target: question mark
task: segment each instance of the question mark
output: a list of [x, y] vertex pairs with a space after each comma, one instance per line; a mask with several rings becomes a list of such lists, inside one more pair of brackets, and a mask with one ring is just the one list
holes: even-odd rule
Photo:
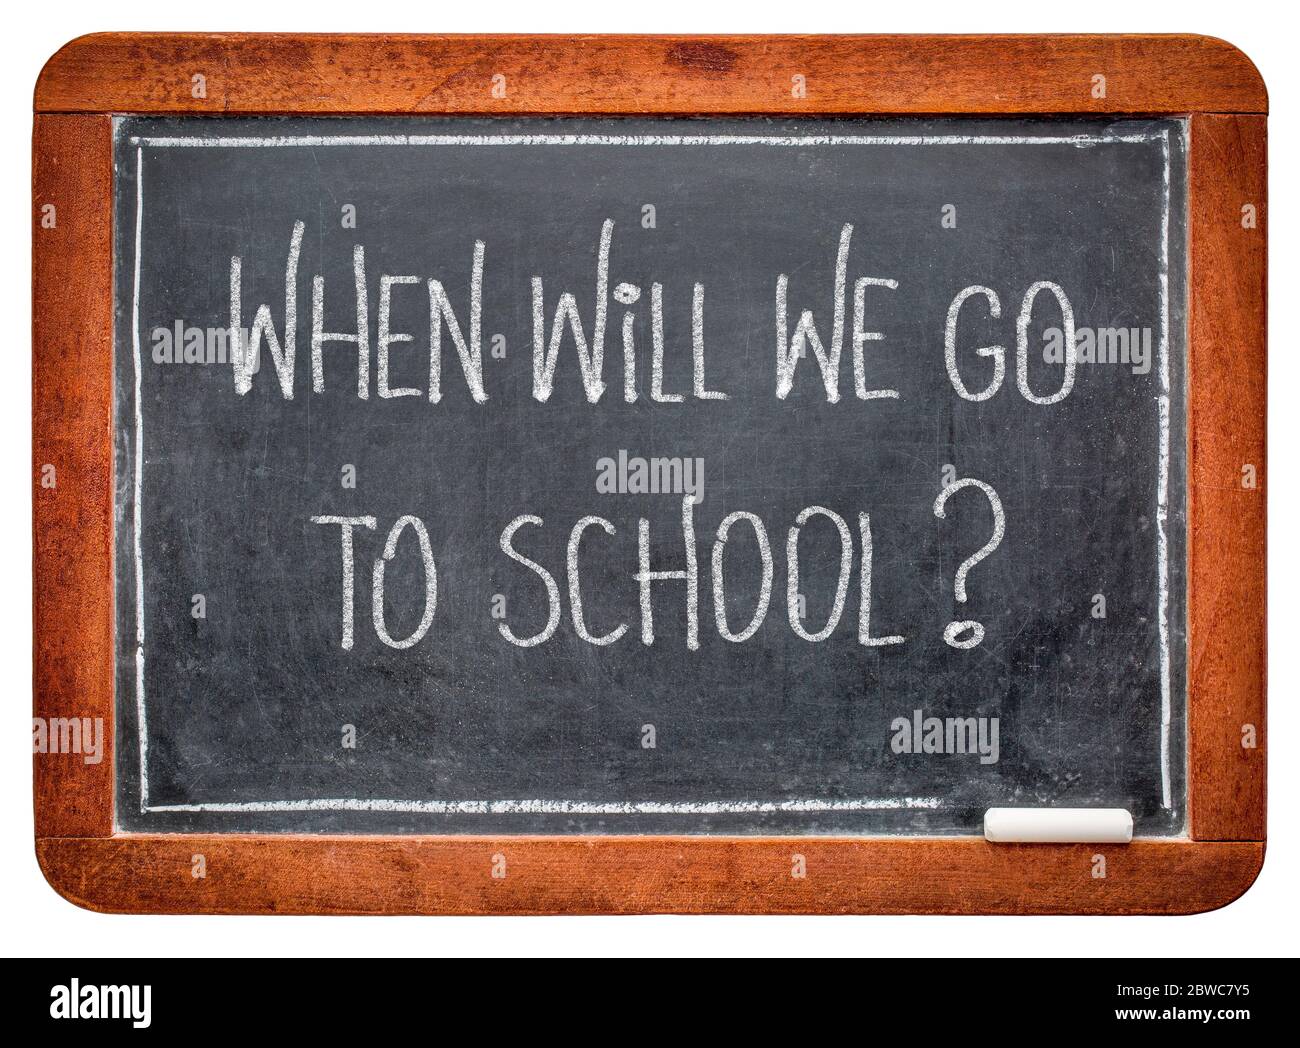
[[[945, 505], [950, 496], [964, 487], [973, 486], [981, 490], [988, 499], [994, 514], [994, 528], [992, 536], [987, 543], [963, 562], [956, 572], [954, 584], [955, 599], [963, 604], [966, 600], [966, 580], [970, 570], [997, 549], [1005, 534], [1005, 516], [999, 496], [989, 484], [973, 478], [963, 478], [946, 485], [935, 501], [933, 510], [938, 519], [946, 518]], [[951, 621], [944, 629], [944, 639], [950, 646], [960, 649], [970, 649], [981, 643], [986, 632], [980, 622], [972, 620]], [[956, 638], [966, 631], [970, 631], [970, 638], [963, 641]]]

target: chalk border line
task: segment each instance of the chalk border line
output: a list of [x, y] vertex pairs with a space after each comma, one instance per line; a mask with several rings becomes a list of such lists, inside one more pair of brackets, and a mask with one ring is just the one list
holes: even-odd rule
[[[144, 607], [141, 544], [141, 501], [143, 462], [142, 377], [139, 313], [143, 211], [143, 148], [265, 148], [375, 145], [398, 146], [500, 146], [523, 145], [578, 146], [702, 146], [751, 145], [777, 147], [872, 145], [898, 146], [989, 145], [1073, 145], [1082, 149], [1096, 144], [1162, 142], [1164, 167], [1158, 290], [1160, 323], [1158, 350], [1162, 394], [1156, 398], [1159, 428], [1157, 506], [1158, 625], [1160, 648], [1162, 807], [1172, 810], [1170, 755], [1171, 697], [1168, 604], [1169, 593], [1167, 536], [1170, 415], [1168, 270], [1171, 197], [1171, 162], [1168, 128], [1158, 132], [1127, 134], [1080, 134], [1065, 136], [932, 135], [908, 136], [816, 135], [794, 136], [722, 135], [387, 135], [163, 137], [133, 136], [128, 140], [136, 147], [136, 205], [132, 334], [135, 374], [134, 546], [136, 593], [136, 694], [141, 812], [236, 812], [355, 811], [448, 814], [573, 814], [577, 815], [778, 813], [938, 809], [940, 798], [924, 798], [707, 802], [587, 802], [564, 800], [433, 801], [340, 799], [227, 802], [160, 805], [148, 804], [148, 745], [144, 675]], [[1186, 122], [1181, 133], [1186, 144]]]

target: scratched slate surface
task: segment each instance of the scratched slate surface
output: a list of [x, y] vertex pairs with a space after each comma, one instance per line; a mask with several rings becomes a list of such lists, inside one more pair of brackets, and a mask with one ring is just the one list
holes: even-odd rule
[[[137, 831], [977, 834], [991, 805], [1124, 805], [1142, 834], [1178, 833], [1184, 821], [1185, 176], [1181, 122], [121, 119], [116, 140], [118, 824]], [[474, 404], [445, 334], [442, 401], [377, 398], [375, 348], [380, 274], [440, 278], [465, 329], [474, 239], [484, 240], [483, 346], [504, 335], [506, 358], [484, 360], [487, 403]], [[1030, 405], [1016, 389], [1014, 347], [1022, 294], [1038, 279], [1064, 287], [1080, 326], [1151, 328], [1151, 370], [1080, 363], [1072, 394], [1053, 406]], [[775, 398], [775, 282], [789, 274], [791, 326], [809, 308], [829, 341], [836, 246], [843, 223], [854, 225], [847, 275], [897, 279], [898, 290], [868, 290], [867, 383], [901, 398], [857, 400], [846, 340], [839, 403], [828, 404], [813, 355], [799, 361], [790, 398]], [[238, 397], [230, 364], [156, 363], [154, 328], [228, 326], [231, 255], [241, 256], [245, 326], [263, 302], [283, 335], [286, 256], [294, 221], [305, 223], [297, 285], [297, 363], [293, 400], [283, 400], [267, 363]], [[609, 281], [636, 284], [637, 402], [623, 402], [622, 307], [610, 298], [603, 398], [584, 399], [572, 338], [565, 335], [550, 401], [533, 400], [530, 277], [544, 278], [547, 330], [560, 292], [572, 291], [590, 335], [602, 220], [614, 220]], [[700, 648], [687, 650], [685, 584], [654, 584], [654, 644], [643, 645], [636, 581], [638, 519], [649, 520], [653, 568], [686, 566], [678, 495], [597, 493], [597, 460], [626, 454], [704, 459], [704, 497], [696, 508]], [[1087, 144], [388, 144], [177, 147], [143, 139], [429, 135], [1086, 136]], [[843, 619], [824, 643], [797, 638], [787, 621], [787, 531], [810, 504], [837, 511], [853, 530], [853, 567]], [[406, 651], [384, 646], [372, 626], [371, 571], [390, 527], [404, 513], [427, 523], [437, 566], [437, 612], [428, 635]], [[736, 509], [760, 516], [775, 559], [771, 606], [754, 638], [730, 644], [716, 630], [710, 560], [719, 521]], [[328, 344], [324, 393], [311, 392], [312, 275], [324, 276], [326, 330], [354, 327], [353, 245], [364, 244], [370, 328], [370, 399], [358, 400], [355, 348]], [[926, 716], [999, 718], [999, 758], [893, 752], [891, 721], [920, 708]], [[692, 284], [704, 283], [706, 382], [730, 400], [650, 403], [649, 287], [663, 284], [664, 389], [690, 393]], [[1007, 374], [999, 393], [978, 404], [955, 395], [944, 366], [944, 319], [954, 294], [975, 283], [999, 292], [999, 321], [975, 298], [962, 310], [959, 363], [968, 386], [983, 388], [993, 371], [974, 346], [1007, 345]], [[810, 632], [827, 622], [840, 561], [835, 525], [818, 517], [800, 539], [801, 588]], [[544, 584], [497, 547], [504, 525], [525, 512], [545, 520], [518, 533], [516, 547], [557, 576], [564, 614], [551, 640], [526, 650], [506, 643], [491, 612], [498, 593], [516, 634], [535, 634], [548, 619]], [[424, 286], [395, 288], [391, 326], [416, 338], [392, 348], [392, 384], [428, 389], [429, 314]], [[992, 533], [990, 505], [976, 490], [958, 491], [941, 521], [931, 511], [948, 465], [997, 489], [1008, 522], [1002, 544], [969, 574], [966, 605], [954, 602], [954, 572]], [[420, 558], [409, 529], [387, 571], [387, 626], [396, 638], [414, 631], [424, 607]], [[585, 615], [594, 634], [628, 624], [619, 641], [597, 648], [574, 635], [564, 565], [570, 527], [595, 513], [617, 531], [588, 530], [580, 554]], [[741, 630], [759, 597], [757, 542], [742, 523], [726, 549], [728, 623]], [[356, 531], [355, 648], [341, 649], [341, 529], [311, 523], [321, 514], [374, 515], [378, 529]], [[1168, 232], [1168, 545], [1159, 563], [1161, 247]], [[860, 513], [870, 514], [875, 549], [871, 633], [904, 635], [902, 646], [859, 645]], [[1062, 368], [1042, 360], [1043, 330], [1061, 323], [1053, 298], [1043, 294], [1028, 327], [1031, 384], [1041, 395], [1059, 387]], [[964, 652], [945, 645], [941, 631], [955, 617], [984, 623], [984, 643]], [[1162, 571], [1167, 585], [1167, 682], [1160, 635]], [[940, 224], [943, 205], [956, 205], [956, 229]], [[342, 228], [343, 205], [356, 206], [356, 229]], [[655, 205], [655, 229], [642, 228], [643, 204]]]

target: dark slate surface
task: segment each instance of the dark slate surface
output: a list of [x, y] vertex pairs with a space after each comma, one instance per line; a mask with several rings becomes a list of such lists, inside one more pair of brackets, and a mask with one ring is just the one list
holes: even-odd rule
[[[1143, 834], [1179, 832], [1184, 810], [1184, 168], [1179, 122], [122, 120], [117, 140], [118, 820], [125, 829], [386, 832], [977, 833], [989, 805], [1108, 805], [1130, 807]], [[1150, 328], [1151, 370], [1083, 363], [1067, 399], [1039, 407], [1017, 391], [1014, 348], [1022, 295], [1039, 279], [1064, 287], [1080, 327]], [[297, 221], [305, 224], [298, 275], [295, 396], [284, 400], [266, 356], [247, 396], [237, 396], [231, 365], [155, 362], [154, 328], [228, 326], [231, 255], [241, 256], [244, 325], [264, 302], [283, 337], [286, 252]], [[598, 460], [626, 454], [704, 459], [703, 499], [693, 510], [699, 573], [699, 650], [687, 650], [685, 583], [653, 584], [654, 644], [643, 645], [636, 580], [638, 519], [649, 520], [652, 568], [685, 567], [679, 495], [598, 493]], [[163, 147], [142, 139], [334, 135], [1087, 136], [1087, 144], [395, 144]], [[853, 533], [852, 573], [840, 626], [820, 644], [796, 637], [787, 619], [787, 534], [800, 510], [815, 504], [840, 513]], [[382, 645], [372, 624], [372, 568], [393, 522], [406, 513], [427, 523], [437, 567], [437, 614], [427, 636], [405, 651]], [[603, 397], [589, 404], [567, 333], [547, 403], [532, 398], [532, 276], [543, 277], [547, 332], [560, 293], [572, 292], [591, 337], [599, 229], [613, 219]], [[740, 509], [763, 519], [775, 564], [769, 612], [751, 640], [730, 644], [716, 628], [710, 559], [721, 519]], [[843, 224], [853, 223], [840, 401], [828, 403], [814, 356], [798, 361], [793, 393], [776, 398], [775, 281], [788, 273], [791, 328], [806, 308], [829, 343], [836, 248]], [[485, 242], [482, 311], [486, 403], [474, 404], [445, 331], [442, 402], [428, 402], [429, 278], [441, 279], [467, 336], [473, 241]], [[353, 247], [363, 244], [370, 329], [369, 400], [358, 399], [355, 347], [326, 344], [323, 393], [311, 391], [312, 276], [324, 277], [326, 331], [354, 331]], [[998, 718], [999, 758], [893, 752], [893, 720], [924, 716]], [[1162, 727], [1159, 532], [1161, 267], [1168, 179], [1168, 729]], [[993, 368], [973, 347], [1005, 344], [1008, 370], [999, 393], [978, 404], [956, 396], [944, 367], [944, 320], [955, 293], [978, 283], [1001, 295], [1000, 321], [975, 298], [962, 311], [958, 358], [967, 385], [982, 389]], [[806, 525], [799, 546], [808, 631], [827, 622], [840, 561], [836, 527], [823, 516]], [[522, 513], [545, 520], [517, 532], [515, 547], [556, 575], [563, 617], [549, 642], [525, 649], [505, 642], [491, 613], [498, 593], [516, 634], [535, 634], [548, 619], [544, 583], [498, 548], [502, 528]], [[417, 627], [424, 605], [416, 535], [408, 528], [386, 573], [388, 630], [399, 639]], [[742, 522], [726, 548], [728, 623], [740, 631], [758, 600], [758, 544]], [[582, 597], [593, 634], [628, 625], [618, 642], [594, 647], [574, 634], [564, 565], [570, 529], [584, 515], [602, 515], [617, 531], [588, 530], [581, 545]], [[955, 571], [992, 534], [990, 503], [975, 488], [954, 493], [941, 521], [932, 504], [951, 476], [980, 478], [998, 491], [1007, 522], [1002, 544], [969, 573], [966, 605], [954, 602]], [[310, 522], [321, 514], [375, 516], [376, 531], [356, 530], [355, 647], [341, 649], [341, 529]], [[420, 388], [420, 397], [378, 398], [376, 346], [381, 274], [419, 276], [393, 292], [392, 328], [416, 338], [392, 347], [390, 385]], [[143, 170], [138, 299], [144, 674], [137, 682], [135, 289], [138, 162]], [[852, 280], [891, 277], [899, 289], [867, 289], [866, 385], [899, 390], [899, 399], [858, 400], [852, 379]], [[872, 634], [905, 636], [901, 646], [859, 644], [860, 513], [870, 514], [874, 543]], [[1043, 293], [1028, 328], [1031, 386], [1042, 395], [1060, 387], [1062, 367], [1043, 361], [1044, 329], [1060, 325], [1060, 309]], [[684, 403], [650, 402], [650, 285], [663, 284], [664, 386]], [[727, 401], [691, 398], [691, 288], [703, 282], [706, 383]], [[624, 402], [620, 282], [636, 284], [637, 402]], [[955, 617], [983, 622], [986, 638], [970, 651], [947, 646], [942, 629]], [[147, 722], [147, 803], [143, 812], [139, 707]], [[249, 810], [262, 802], [316, 802], [316, 810]], [[505, 359], [488, 357], [494, 335], [504, 335]]]

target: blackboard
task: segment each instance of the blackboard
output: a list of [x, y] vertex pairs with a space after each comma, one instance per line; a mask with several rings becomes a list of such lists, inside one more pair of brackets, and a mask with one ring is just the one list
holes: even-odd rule
[[[984, 809], [999, 805], [1108, 805], [1130, 808], [1141, 835], [1179, 833], [1185, 815], [1185, 141], [1182, 121], [951, 120], [121, 119], [114, 125], [118, 826], [143, 831], [939, 834], [978, 832]], [[650, 579], [649, 616], [639, 597], [640, 529], [651, 571], [687, 571], [686, 517], [694, 534], [694, 578]], [[280, 370], [264, 335], [255, 364], [222, 330], [257, 327], [260, 306], [277, 339]], [[357, 335], [361, 280], [365, 345], [324, 339], [316, 390], [312, 333]], [[351, 627], [344, 606], [344, 531], [353, 543]], [[566, 565], [575, 544], [581, 631]], [[564, 305], [583, 328], [587, 380]], [[714, 558], [720, 558], [726, 616], [717, 618]], [[287, 270], [296, 359], [287, 364]], [[998, 534], [997, 546], [964, 574], [961, 564]], [[765, 591], [758, 521], [771, 559]]]

